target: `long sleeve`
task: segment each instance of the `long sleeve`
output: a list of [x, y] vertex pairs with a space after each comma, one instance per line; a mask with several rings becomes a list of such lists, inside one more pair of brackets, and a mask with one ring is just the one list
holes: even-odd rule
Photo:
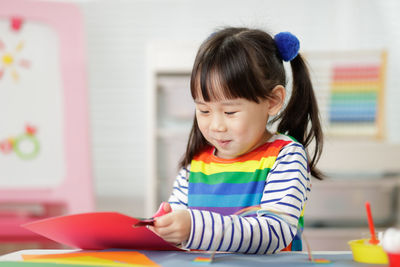
[[168, 201], [171, 206], [173, 210], [183, 209], [187, 209], [188, 205], [188, 179], [190, 166], [186, 167], [188, 168], [181, 168], [174, 182], [172, 192], [170, 196]]
[[[189, 209], [192, 224], [190, 237], [185, 246], [190, 249], [213, 250], [260, 254], [275, 253], [288, 246], [296, 234], [298, 222], [310, 189], [310, 181], [306, 153], [303, 147], [296, 143], [292, 142], [280, 151], [272, 168], [268, 174], [260, 204], [261, 208], [256, 217], [243, 217], [236, 215], [223, 216], [218, 213], [203, 210]], [[173, 205], [173, 209], [182, 208], [187, 208], [188, 180], [187, 181], [188, 169], [181, 171], [175, 182], [174, 189], [169, 201]]]

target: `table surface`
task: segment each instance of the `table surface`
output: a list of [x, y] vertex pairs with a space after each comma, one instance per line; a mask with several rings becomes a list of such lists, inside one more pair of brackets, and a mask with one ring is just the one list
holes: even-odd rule
[[[273, 266], [282, 266], [286, 267], [293, 266], [315, 266], [316, 263], [309, 262], [307, 252], [281, 252], [281, 253], [270, 255], [256, 255], [248, 254], [226, 253], [217, 253], [212, 264], [214, 266], [264, 266], [268, 265]], [[164, 251], [149, 251], [135, 250], [144, 254], [159, 265], [168, 267], [193, 266], [200, 265], [193, 262], [196, 257], [208, 257], [210, 253], [192, 252]], [[331, 261], [330, 266], [347, 266], [351, 267], [360, 266], [371, 266], [370, 264], [366, 264], [354, 262], [350, 251], [315, 251], [313, 254], [314, 259], [327, 259]], [[36, 255], [43, 254], [62, 253], [75, 252], [80, 250], [63, 250], [57, 249], [47, 250], [32, 249], [13, 252], [2, 256], [0, 256], [0, 267], [2, 261], [22, 261], [22, 254], [32, 254]], [[373, 267], [384, 266], [388, 266], [374, 264]]]

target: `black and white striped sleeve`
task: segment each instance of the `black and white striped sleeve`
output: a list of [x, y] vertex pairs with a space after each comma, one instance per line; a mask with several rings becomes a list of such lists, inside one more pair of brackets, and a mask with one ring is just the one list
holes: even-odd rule
[[190, 164], [189, 166], [185, 168], [181, 168], [174, 182], [172, 192], [168, 200], [169, 204], [170, 204], [172, 209], [174, 210], [183, 209], [187, 209], [188, 205], [188, 179], [190, 171]]

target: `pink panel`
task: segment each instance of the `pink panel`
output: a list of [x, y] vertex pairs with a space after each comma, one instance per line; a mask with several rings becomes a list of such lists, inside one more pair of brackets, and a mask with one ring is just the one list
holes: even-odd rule
[[92, 211], [94, 208], [91, 163], [89, 151], [88, 95], [86, 75], [86, 62], [84, 44], [85, 44], [82, 17], [76, 5], [65, 3], [19, 0], [0, 0], [0, 18], [18, 17], [23, 18], [26, 22], [33, 21], [47, 24], [57, 32], [59, 40], [60, 62], [61, 75], [63, 84], [64, 118], [59, 118], [64, 121], [64, 144], [66, 173], [63, 184], [57, 188], [45, 188], [38, 190], [20, 189], [16, 188], [12, 190], [0, 190], [0, 202], [19, 202], [24, 203], [28, 202], [52, 204], [65, 204], [67, 208], [66, 213], [74, 213]]

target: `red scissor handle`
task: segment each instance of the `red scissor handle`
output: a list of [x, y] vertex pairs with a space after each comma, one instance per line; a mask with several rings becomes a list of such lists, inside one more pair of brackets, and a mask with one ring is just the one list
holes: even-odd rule
[[153, 218], [162, 216], [170, 212], [166, 212], [164, 209], [164, 208], [167, 203], [168, 202], [162, 202], [160, 205], [159, 209], [157, 211], [153, 216]]

